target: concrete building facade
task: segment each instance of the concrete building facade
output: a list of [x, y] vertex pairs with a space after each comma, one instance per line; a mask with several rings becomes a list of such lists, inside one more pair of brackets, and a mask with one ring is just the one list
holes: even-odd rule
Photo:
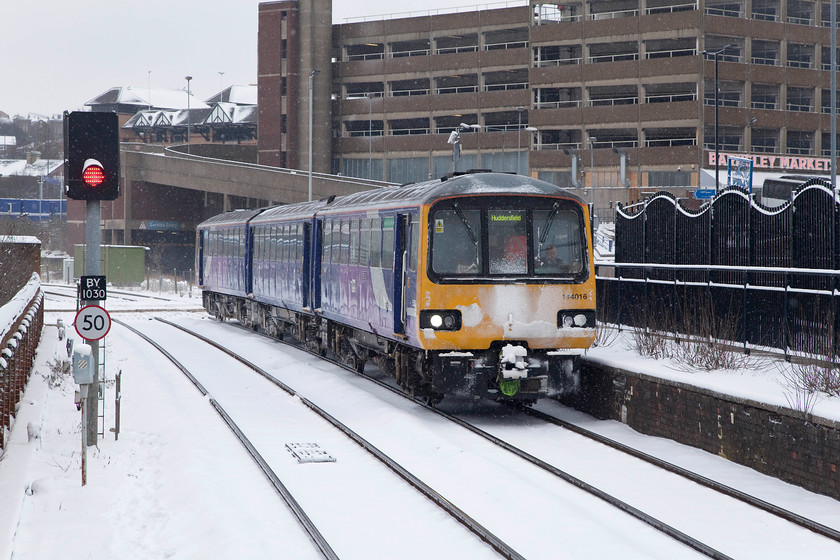
[[724, 184], [731, 155], [750, 161], [756, 173], [827, 173], [830, 168], [830, 0], [573, 0], [559, 4], [532, 0], [501, 7], [395, 19], [376, 19], [329, 26], [329, 0], [267, 2], [259, 6], [259, 57], [260, 163], [307, 169], [309, 75], [314, 71], [313, 169], [399, 183], [421, 180], [472, 167], [526, 173], [582, 192], [606, 212], [613, 201], [628, 201], [665, 186], [683, 195], [689, 186], [714, 188], [716, 168]]

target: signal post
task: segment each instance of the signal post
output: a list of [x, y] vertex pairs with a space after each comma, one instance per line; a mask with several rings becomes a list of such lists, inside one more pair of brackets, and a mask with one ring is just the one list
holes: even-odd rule
[[[85, 274], [89, 277], [98, 277], [100, 273], [101, 215], [101, 200], [115, 200], [120, 194], [120, 169], [118, 117], [114, 112], [64, 112], [64, 144], [66, 161], [65, 172], [65, 188], [67, 198], [86, 201], [86, 227]], [[92, 377], [82, 393], [87, 393], [83, 406], [87, 413], [83, 423], [83, 439], [88, 447], [97, 444], [98, 428], [97, 413], [99, 380], [98, 376], [99, 352], [99, 333], [95, 331], [88, 333], [77, 324], [77, 331], [86, 341], [90, 347], [90, 361], [93, 365]], [[97, 307], [101, 299], [87, 299], [82, 302], [83, 308]], [[97, 297], [96, 292], [88, 294]]]

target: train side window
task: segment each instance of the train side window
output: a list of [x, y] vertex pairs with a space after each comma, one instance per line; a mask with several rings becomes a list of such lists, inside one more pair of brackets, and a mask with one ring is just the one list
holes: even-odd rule
[[349, 260], [350, 246], [350, 220], [343, 220], [341, 227], [341, 264], [348, 264]]
[[359, 220], [352, 220], [350, 227], [350, 265], [358, 265], [359, 261], [359, 243], [360, 239], [359, 224]]
[[340, 263], [340, 226], [341, 222], [338, 220], [333, 220], [332, 223], [331, 248], [331, 262], [335, 264]]
[[381, 267], [381, 241], [382, 237], [381, 224], [381, 219], [376, 218], [371, 220], [371, 232], [370, 267]]
[[416, 217], [412, 217], [412, 221], [409, 225], [408, 244], [409, 242], [408, 251], [409, 258], [408, 261], [408, 269], [412, 271], [417, 271], [417, 264], [419, 248], [419, 222]]
[[395, 251], [394, 246], [395, 241], [394, 238], [394, 217], [387, 217], [383, 219], [382, 240], [382, 268], [387, 269], [393, 269], [394, 261], [394, 255]]
[[268, 259], [271, 261], [276, 261], [276, 226], [270, 226], [268, 229]]
[[244, 258], [246, 253], [245, 240], [245, 232], [244, 228], [239, 228], [237, 231], [237, 253], [239, 258]]
[[362, 219], [360, 225], [360, 247], [359, 264], [362, 266], [368, 266], [370, 258], [370, 219]]
[[322, 245], [322, 263], [329, 263], [331, 258], [331, 239], [332, 223], [328, 220], [324, 220], [322, 223], [322, 236], [323, 240]]
[[295, 233], [295, 262], [301, 263], [303, 259], [303, 231], [302, 224], [297, 224], [292, 227]]

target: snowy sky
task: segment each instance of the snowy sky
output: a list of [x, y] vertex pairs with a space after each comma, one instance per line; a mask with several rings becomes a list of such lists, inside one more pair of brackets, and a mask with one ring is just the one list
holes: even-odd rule
[[[82, 108], [87, 101], [114, 86], [146, 86], [151, 82], [151, 88], [185, 88], [185, 76], [192, 75], [191, 88], [199, 99], [205, 99], [231, 84], [255, 84], [257, 56], [257, 7], [260, 0], [227, 0], [223, 2], [192, 0], [127, 2], [123, 0], [3, 0], [0, 4], [0, 51], [6, 55], [0, 65], [0, 110], [11, 115], [33, 113], [51, 114]], [[385, 0], [333, 0], [333, 23], [343, 23], [349, 18], [405, 14], [404, 5]], [[422, 8], [410, 15], [420, 15], [431, 10], [476, 6], [477, 2], [466, 0], [424, 0]]]

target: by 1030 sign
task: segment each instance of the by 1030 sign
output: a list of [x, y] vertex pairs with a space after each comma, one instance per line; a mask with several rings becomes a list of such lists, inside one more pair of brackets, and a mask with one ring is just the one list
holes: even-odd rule
[[76, 315], [74, 325], [79, 336], [88, 341], [94, 341], [99, 340], [105, 337], [111, 328], [111, 318], [105, 309], [96, 305], [89, 305], [80, 309]]

